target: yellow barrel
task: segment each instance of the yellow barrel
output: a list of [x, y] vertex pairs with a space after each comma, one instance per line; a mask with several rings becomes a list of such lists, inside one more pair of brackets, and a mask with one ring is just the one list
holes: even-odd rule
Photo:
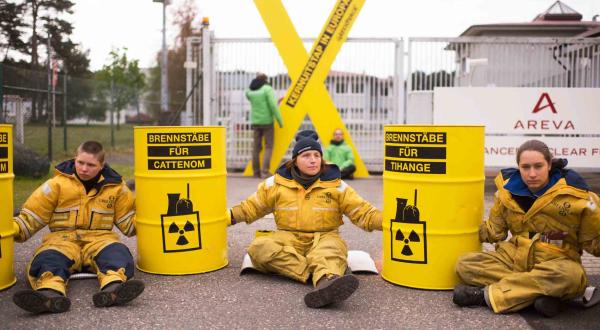
[[228, 264], [226, 230], [228, 223], [226, 200], [226, 178], [225, 127], [186, 127], [136, 127], [134, 133], [135, 155], [136, 203], [136, 220], [138, 255], [138, 269], [148, 273], [178, 275], [202, 273], [220, 269]]
[[13, 265], [14, 261], [13, 255], [14, 243], [14, 234], [12, 222], [13, 206], [13, 182], [14, 178], [13, 169], [13, 158], [12, 125], [0, 125], [0, 196], [2, 196], [0, 203], [0, 291], [13, 285], [16, 281]]
[[478, 226], [482, 220], [484, 201], [484, 126], [393, 126], [385, 126], [385, 145], [383, 187], [383, 266], [382, 277], [392, 283], [415, 288], [444, 290], [453, 288], [458, 282], [454, 269], [457, 258], [467, 252], [480, 251], [481, 245], [478, 240]]

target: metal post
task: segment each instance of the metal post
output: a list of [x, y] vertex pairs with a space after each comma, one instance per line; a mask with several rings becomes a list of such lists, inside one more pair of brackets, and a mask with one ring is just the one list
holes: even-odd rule
[[22, 109], [22, 98], [18, 97], [16, 98], [15, 99], [15, 129], [16, 133], [15, 137], [18, 142], [22, 144], [24, 144], [24, 115]]
[[52, 80], [51, 71], [51, 58], [50, 33], [48, 33], [47, 40], [47, 99], [46, 110], [47, 114], [48, 134], [48, 159], [51, 163], [53, 158], [52, 147], [52, 117], [50, 113], [51, 91]]
[[[192, 89], [193, 82], [192, 79], [193, 72], [197, 69], [193, 61], [192, 54], [193, 54], [192, 43], [193, 37], [188, 37], [186, 40], [186, 60], [184, 64], [186, 71], [186, 95], [189, 95]], [[180, 117], [180, 121], [182, 126], [192, 125], [192, 102], [186, 102], [186, 109], [185, 114]]]
[[400, 123], [407, 124], [407, 117], [405, 100], [404, 75], [404, 40], [395, 40], [395, 61], [394, 84], [394, 93], [396, 97], [396, 110], [395, 123]]
[[212, 80], [211, 77], [211, 69], [210, 50], [211, 46], [210, 44], [211, 40], [210, 35], [209, 26], [208, 22], [203, 22], [202, 29], [202, 73], [203, 77], [202, 88], [202, 97], [203, 95], [202, 104], [203, 111], [202, 116], [202, 124], [207, 126], [210, 125], [210, 107], [211, 103], [210, 101], [211, 95], [210, 90], [211, 86], [210, 85]]
[[[53, 78], [52, 80], [52, 124], [53, 128], [56, 128], [56, 86]], [[53, 60], [52, 66], [53, 64], [52, 73], [52, 75], [54, 79], [54, 67], [55, 63]]]
[[114, 92], [115, 94], [114, 78], [111, 78], [111, 96], [110, 117], [110, 123], [111, 141], [111, 145], [113, 149], [115, 147], [114, 130], [114, 115], [115, 101]]
[[168, 105], [168, 71], [167, 67], [168, 63], [168, 58], [166, 42], [166, 12], [167, 0], [162, 1], [163, 6], [162, 39], [162, 52], [161, 75], [161, 112], [169, 112]]
[[4, 115], [3, 98], [4, 100], [3, 89], [3, 65], [4, 64], [0, 63], [0, 124], [5, 122]]
[[65, 65], [63, 61], [64, 72], [63, 77], [63, 114], [62, 118], [63, 132], [63, 148], [66, 154], [67, 150], [67, 81], [68, 77], [66, 65]]

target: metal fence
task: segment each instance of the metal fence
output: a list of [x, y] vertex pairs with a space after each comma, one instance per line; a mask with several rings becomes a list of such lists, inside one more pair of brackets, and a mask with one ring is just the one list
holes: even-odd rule
[[[186, 63], [188, 80], [188, 92], [191, 96], [182, 119], [182, 124], [199, 124], [222, 125], [227, 127], [227, 163], [229, 168], [242, 170], [251, 159], [252, 143], [252, 133], [250, 125], [250, 105], [245, 96], [245, 90], [259, 71], [267, 74], [278, 98], [283, 97], [291, 82], [284, 64], [270, 39], [211, 39], [193, 38], [188, 40], [188, 58]], [[381, 171], [381, 156], [383, 152], [383, 125], [402, 122], [403, 118], [402, 106], [403, 94], [401, 80], [402, 42], [395, 39], [348, 39], [338, 55], [324, 83], [344, 122], [363, 160], [370, 171]], [[313, 128], [308, 115], [299, 129]], [[304, 39], [305, 49], [310, 50], [313, 40]], [[209, 42], [212, 47], [205, 52], [201, 51], [203, 43]], [[286, 158], [290, 158], [291, 144]], [[209, 70], [202, 70], [203, 64]], [[322, 140], [331, 136], [321, 136]], [[211, 95], [203, 99], [202, 95]]]
[[600, 39], [546, 38], [506, 38], [465, 37], [461, 38], [408, 38], [407, 71], [408, 75], [407, 94], [407, 123], [432, 123], [433, 89], [437, 87], [549, 87], [570, 88], [577, 87], [600, 88]]

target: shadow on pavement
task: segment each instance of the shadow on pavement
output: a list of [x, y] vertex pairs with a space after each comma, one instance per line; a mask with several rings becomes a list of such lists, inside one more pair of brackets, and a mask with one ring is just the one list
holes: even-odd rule
[[[523, 310], [520, 314], [533, 329], [590, 329], [600, 326], [600, 304], [587, 309], [585, 309], [575, 306], [566, 306], [564, 310], [560, 314], [553, 318], [545, 318], [537, 313], [532, 307]], [[600, 287], [600, 275], [596, 275], [594, 276], [589, 276], [589, 285]], [[596, 323], [596, 326], [589, 326]]]

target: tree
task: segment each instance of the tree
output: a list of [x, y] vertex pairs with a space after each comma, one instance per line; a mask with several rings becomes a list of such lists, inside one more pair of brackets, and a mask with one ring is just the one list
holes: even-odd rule
[[[72, 14], [73, 2], [68, 0], [24, 0], [25, 16], [30, 20], [29, 25], [31, 32], [28, 44], [30, 47], [28, 52], [31, 56], [31, 70], [40, 69], [38, 49], [40, 43], [47, 44], [47, 37], [50, 32], [51, 35], [51, 47], [55, 50], [62, 50], [57, 54], [62, 55], [69, 53], [64, 50], [76, 45], [69, 39], [73, 29], [71, 23], [61, 18], [66, 14]], [[38, 106], [44, 101], [37, 93], [32, 106], [32, 120], [39, 120]]]
[[23, 20], [24, 4], [19, 4], [11, 3], [5, 0], [0, 0], [0, 45], [5, 48], [4, 53], [4, 59], [8, 58], [10, 49], [20, 52], [26, 52], [26, 43], [22, 40], [23, 30], [27, 25]]
[[99, 97], [111, 101], [112, 106], [117, 113], [117, 130], [120, 126], [120, 111], [129, 105], [135, 105], [139, 109], [139, 96], [146, 85], [145, 77], [139, 67], [139, 60], [129, 60], [126, 54], [127, 48], [120, 50], [114, 50], [109, 54], [111, 58], [111, 62], [103, 67], [101, 70], [96, 73], [96, 77], [99, 81], [97, 88], [97, 93]]

